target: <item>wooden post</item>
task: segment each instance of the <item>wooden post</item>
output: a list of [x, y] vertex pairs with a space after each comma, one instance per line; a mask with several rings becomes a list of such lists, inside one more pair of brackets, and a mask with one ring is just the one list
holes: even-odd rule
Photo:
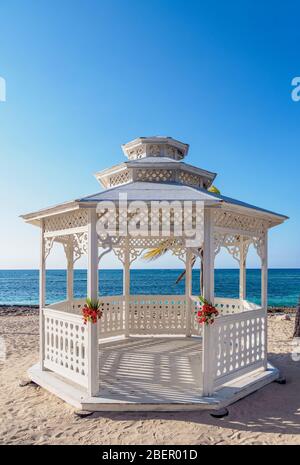
[[45, 240], [44, 233], [45, 231], [44, 220], [41, 220], [40, 235], [40, 257], [39, 280], [39, 334], [40, 352], [39, 356], [40, 362], [40, 367], [44, 372], [45, 368], [44, 366], [45, 346], [44, 342], [45, 340], [44, 310], [46, 295], [46, 269], [45, 246]]
[[246, 251], [244, 242], [244, 238], [245, 237], [241, 236], [240, 241], [240, 265], [239, 286], [239, 296], [240, 300], [245, 300], [246, 298]]
[[261, 280], [261, 305], [265, 312], [265, 325], [264, 329], [265, 349], [265, 369], [267, 369], [267, 339], [268, 335], [267, 330], [267, 321], [268, 299], [268, 231], [265, 232], [262, 257]]
[[125, 333], [125, 337], [129, 337], [129, 309], [130, 287], [130, 256], [129, 243], [129, 239], [127, 236], [126, 240], [126, 244], [124, 254], [123, 280], [123, 286], [124, 308], [124, 315], [125, 327], [124, 329]]
[[263, 254], [262, 262], [261, 279], [262, 280], [261, 285], [261, 303], [263, 308], [267, 308], [268, 304], [268, 234], [266, 231], [264, 239]]
[[192, 255], [191, 251], [188, 247], [186, 250], [186, 265], [185, 284], [185, 288], [186, 310], [186, 336], [189, 337], [191, 336], [191, 307], [192, 285]]
[[[214, 302], [214, 240], [212, 211], [209, 209], [204, 209], [204, 230], [203, 253], [203, 295], [205, 299], [213, 304]], [[203, 396], [209, 396], [213, 394], [214, 390], [214, 386], [215, 366], [216, 362], [215, 357], [214, 334], [214, 326], [203, 325], [203, 349], [202, 360], [203, 382]]]
[[[89, 219], [88, 224], [88, 263], [87, 286], [87, 294], [92, 299], [98, 299], [98, 238], [96, 228], [97, 215], [95, 209], [91, 208], [88, 212]], [[88, 350], [87, 354], [88, 358], [88, 392], [91, 397], [97, 394], [99, 390], [99, 383], [98, 376], [99, 372], [98, 359], [98, 324], [89, 323], [87, 324], [88, 338]]]
[[74, 271], [74, 263], [73, 265], [74, 258], [73, 243], [70, 241], [68, 245], [67, 258], [67, 299], [70, 305], [70, 307], [72, 306], [73, 296], [73, 291]]

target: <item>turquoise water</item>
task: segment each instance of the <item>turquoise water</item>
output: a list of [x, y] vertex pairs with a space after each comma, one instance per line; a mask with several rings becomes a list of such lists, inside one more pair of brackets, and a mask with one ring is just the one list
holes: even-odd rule
[[[38, 270], [0, 270], [0, 304], [37, 304], [39, 291], [38, 282]], [[184, 294], [184, 280], [176, 286], [175, 282], [181, 271], [177, 270], [151, 270], [131, 270], [131, 294]], [[269, 274], [269, 304], [276, 306], [295, 306], [300, 295], [300, 269], [270, 269]], [[237, 269], [216, 269], [215, 274], [215, 295], [222, 297], [238, 298], [239, 278], [239, 273]], [[66, 293], [66, 270], [48, 270], [46, 295], [47, 303], [53, 302], [65, 299]], [[122, 293], [122, 270], [101, 270], [99, 278], [100, 295], [117, 295]], [[260, 303], [260, 270], [250, 268], [247, 272], [247, 299], [256, 303]], [[75, 270], [74, 281], [74, 294], [76, 298], [86, 297], [86, 270]], [[193, 270], [193, 294], [199, 294], [200, 270]]]

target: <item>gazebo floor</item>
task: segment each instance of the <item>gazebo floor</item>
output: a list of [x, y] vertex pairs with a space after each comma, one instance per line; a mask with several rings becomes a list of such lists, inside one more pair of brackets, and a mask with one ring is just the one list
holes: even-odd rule
[[49, 371], [41, 371], [38, 365], [33, 366], [28, 372], [31, 379], [38, 384], [67, 402], [77, 408], [93, 411], [149, 411], [192, 410], [197, 408], [216, 409], [232, 403], [276, 379], [279, 371], [270, 365], [267, 371], [253, 373], [230, 383], [218, 390], [213, 397], [202, 397], [201, 387], [202, 383], [202, 343], [201, 338], [165, 337], [131, 337], [126, 339], [122, 338], [99, 343], [99, 368], [100, 390], [98, 396], [88, 397], [84, 389], [60, 376]]
[[202, 343], [200, 338], [149, 337], [145, 338], [139, 337], [119, 340], [119, 341], [100, 344], [100, 396], [112, 401], [142, 403], [190, 403], [199, 401], [202, 395]]

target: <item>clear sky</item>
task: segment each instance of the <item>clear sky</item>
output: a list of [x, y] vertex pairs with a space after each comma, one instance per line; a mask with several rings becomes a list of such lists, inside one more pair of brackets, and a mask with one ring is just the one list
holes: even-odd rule
[[[167, 135], [191, 144], [188, 162], [218, 173], [216, 183], [222, 193], [290, 216], [290, 220], [270, 233], [270, 267], [300, 267], [300, 219], [299, 215], [300, 143], [300, 103], [291, 99], [291, 79], [300, 75], [300, 4], [293, 1], [224, 1], [115, 1], [68, 1], [0, 0], [0, 74], [7, 82], [7, 101], [0, 102], [1, 212], [0, 249], [0, 268], [38, 268], [38, 229], [23, 223], [17, 215], [101, 190], [92, 173], [123, 161], [120, 145], [138, 136]], [[49, 266], [65, 267], [63, 255], [59, 251], [50, 258]], [[231, 258], [223, 254], [217, 261], [217, 266], [235, 266]], [[178, 262], [165, 258], [159, 266], [179, 266]], [[107, 259], [105, 266], [118, 266], [118, 262]], [[249, 266], [256, 266], [256, 259], [250, 255]]]

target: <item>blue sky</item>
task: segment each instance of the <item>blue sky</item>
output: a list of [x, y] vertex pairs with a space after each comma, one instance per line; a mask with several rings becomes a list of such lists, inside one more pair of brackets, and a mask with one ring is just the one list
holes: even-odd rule
[[[291, 1], [150, 1], [64, 1], [2, 0], [0, 6], [0, 74], [7, 82], [7, 101], [0, 104], [1, 210], [0, 251], [0, 268], [36, 268], [38, 264], [38, 230], [19, 219], [17, 215], [100, 190], [92, 173], [124, 160], [120, 145], [138, 136], [167, 135], [191, 144], [188, 162], [218, 173], [216, 184], [224, 194], [289, 215], [291, 220], [270, 232], [270, 267], [299, 267], [300, 249], [299, 189], [300, 103], [291, 100], [291, 79], [300, 75], [299, 45], [300, 41], [299, 19], [300, 6]], [[64, 258], [59, 249], [49, 261], [49, 266], [64, 267]], [[235, 266], [231, 258], [223, 254], [218, 258], [217, 266]], [[180, 266], [175, 260], [165, 258], [158, 266]], [[248, 266], [255, 266], [259, 263], [251, 253]], [[108, 259], [104, 266], [118, 266], [117, 262]]]

